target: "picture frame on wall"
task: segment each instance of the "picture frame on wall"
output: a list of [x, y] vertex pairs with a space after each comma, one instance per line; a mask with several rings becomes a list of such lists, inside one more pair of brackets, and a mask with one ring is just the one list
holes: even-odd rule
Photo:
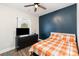
[[30, 30], [30, 35], [31, 33], [31, 19], [29, 18], [25, 19], [27, 18], [21, 17], [18, 16], [17, 19], [17, 28], [29, 28]]

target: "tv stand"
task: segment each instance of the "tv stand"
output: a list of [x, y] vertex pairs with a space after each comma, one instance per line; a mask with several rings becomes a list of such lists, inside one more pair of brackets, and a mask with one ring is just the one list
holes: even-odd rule
[[36, 34], [31, 35], [22, 37], [16, 36], [16, 49], [19, 50], [27, 47], [32, 45], [37, 42], [38, 42], [38, 35]]

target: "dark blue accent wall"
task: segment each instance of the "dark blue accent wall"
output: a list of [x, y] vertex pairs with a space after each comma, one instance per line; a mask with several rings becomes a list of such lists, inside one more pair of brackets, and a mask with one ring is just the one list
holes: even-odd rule
[[52, 32], [56, 32], [69, 33], [75, 33], [76, 35], [76, 4], [72, 5], [68, 7], [58, 10], [54, 12], [49, 13], [45, 15], [39, 17], [39, 36], [41, 39], [45, 39], [49, 37], [50, 34], [48, 33]]

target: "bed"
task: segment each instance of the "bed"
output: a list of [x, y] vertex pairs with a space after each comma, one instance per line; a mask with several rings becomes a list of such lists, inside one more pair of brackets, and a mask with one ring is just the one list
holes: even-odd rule
[[49, 38], [48, 38], [37, 43], [31, 46], [30, 51], [29, 49], [29, 54], [32, 55], [34, 53], [40, 56], [78, 56], [78, 52], [75, 40], [75, 34], [61, 33], [52, 33]]

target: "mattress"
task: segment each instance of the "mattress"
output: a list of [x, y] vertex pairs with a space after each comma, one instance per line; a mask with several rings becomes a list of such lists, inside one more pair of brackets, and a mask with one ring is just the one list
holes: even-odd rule
[[56, 34], [52, 34], [50, 37], [37, 43], [33, 45], [32, 46], [29, 51], [30, 54], [34, 53], [33, 52], [40, 56], [78, 56], [78, 52], [75, 40], [75, 37], [70, 35], [64, 35]]

